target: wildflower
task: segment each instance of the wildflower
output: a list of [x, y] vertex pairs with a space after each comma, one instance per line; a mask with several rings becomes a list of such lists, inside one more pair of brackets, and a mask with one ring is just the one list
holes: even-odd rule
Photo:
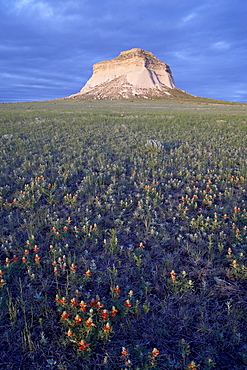
[[7, 257], [6, 256], [5, 263], [6, 267], [8, 267], [10, 262], [10, 259]]
[[125, 347], [122, 347], [121, 357], [125, 357], [128, 356], [129, 352], [128, 351]]
[[13, 262], [17, 262], [19, 258], [18, 257], [14, 255], [13, 260]]
[[87, 327], [90, 329], [91, 327], [95, 327], [96, 325], [92, 322], [92, 318], [90, 317], [85, 321], [87, 322], [85, 322]]
[[6, 284], [4, 280], [5, 279], [0, 279], [0, 286], [2, 286]]
[[82, 319], [77, 313], [76, 316], [74, 318], [76, 324], [80, 323], [82, 320]]
[[175, 271], [173, 270], [170, 272], [171, 278], [173, 281], [177, 280]]
[[87, 276], [91, 276], [92, 274], [89, 269], [85, 272], [86, 277]]
[[231, 255], [232, 254], [232, 250], [229, 246], [228, 251], [228, 255]]
[[72, 307], [76, 307], [78, 303], [78, 300], [75, 298], [73, 298], [70, 300], [71, 304]]
[[24, 257], [23, 255], [22, 260], [23, 263], [27, 261], [27, 259], [25, 255]]
[[112, 317], [115, 317], [118, 311], [115, 307], [116, 306], [112, 306], [112, 308], [111, 313], [110, 313]]
[[86, 312], [87, 305], [83, 300], [79, 303], [80, 309], [81, 310], [85, 312]]
[[[116, 287], [115, 286], [113, 290], [114, 292], [117, 296], [119, 295], [121, 290], [120, 289], [118, 285]], [[117, 299], [117, 297], [114, 297], [114, 299]]]
[[62, 314], [61, 315], [61, 316], [64, 320], [68, 320], [69, 316], [69, 313], [65, 311], [64, 310]]
[[57, 302], [58, 302], [62, 304], [66, 304], [66, 302], [67, 302], [65, 297], [64, 296], [61, 300], [57, 294], [55, 300]]
[[90, 302], [91, 307], [97, 307], [99, 300], [95, 300], [94, 297]]
[[73, 262], [71, 266], [70, 265], [70, 270], [73, 272], [75, 272], [77, 267], [76, 264], [75, 266]]
[[140, 242], [139, 248], [143, 248], [141, 249], [145, 248], [142, 242]]
[[0, 279], [3, 275], [4, 273], [1, 269], [0, 272]]
[[111, 331], [111, 327], [109, 323], [110, 322], [107, 322], [104, 327], [103, 330], [106, 332], [110, 332]]
[[34, 262], [35, 261], [37, 263], [41, 262], [40, 261], [40, 258], [38, 254], [35, 254]]
[[38, 248], [36, 244], [33, 248], [33, 251], [37, 252], [40, 248], [39, 247]]
[[156, 348], [155, 347], [152, 351], [152, 358], [153, 360], [151, 361], [154, 361], [156, 357], [160, 354], [160, 351]]
[[70, 328], [67, 333], [66, 331], [66, 335], [70, 337], [74, 336], [73, 335], [73, 333]]
[[30, 255], [29, 254], [30, 251], [26, 249], [25, 248], [24, 255], [28, 256], [26, 255]]
[[188, 366], [189, 369], [196, 370], [196, 365], [194, 361], [192, 361]]
[[238, 265], [239, 265], [236, 260], [233, 260], [232, 265], [235, 269]]
[[67, 301], [65, 297], [61, 297], [63, 298], [59, 301], [61, 302], [59, 303], [66, 304]]
[[129, 299], [125, 300], [125, 305], [127, 308], [131, 307], [131, 304], [129, 300], [127, 300]]
[[79, 349], [83, 351], [89, 347], [89, 345], [84, 341], [86, 340], [82, 340], [78, 342], [79, 345]]
[[107, 320], [109, 315], [108, 316], [108, 312], [105, 308], [101, 313], [102, 318], [105, 322]]
[[65, 225], [63, 228], [64, 231], [67, 231], [68, 229], [67, 225], [66, 227]]

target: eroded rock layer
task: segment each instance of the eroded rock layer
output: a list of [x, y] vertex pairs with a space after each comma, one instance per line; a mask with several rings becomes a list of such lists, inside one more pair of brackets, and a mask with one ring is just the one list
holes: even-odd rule
[[138, 48], [135, 48], [130, 50], [121, 52], [119, 56], [112, 60], [102, 62], [98, 63], [93, 66], [93, 74], [79, 93], [73, 95], [70, 97], [85, 97], [97, 99], [118, 99], [138, 97], [145, 98], [153, 98], [171, 95], [171, 89], [175, 88], [174, 80], [169, 66], [158, 59], [151, 53]]

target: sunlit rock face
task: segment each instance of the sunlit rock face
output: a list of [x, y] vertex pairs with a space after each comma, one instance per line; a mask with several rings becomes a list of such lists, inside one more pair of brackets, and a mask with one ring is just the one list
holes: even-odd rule
[[175, 88], [174, 80], [169, 66], [158, 59], [151, 53], [138, 48], [135, 48], [130, 50], [121, 52], [119, 56], [111, 60], [98, 63], [93, 66], [93, 74], [79, 93], [73, 95], [70, 97], [85, 97], [97, 99], [120, 99], [137, 97], [144, 98], [152, 98], [172, 95], [170, 90]]

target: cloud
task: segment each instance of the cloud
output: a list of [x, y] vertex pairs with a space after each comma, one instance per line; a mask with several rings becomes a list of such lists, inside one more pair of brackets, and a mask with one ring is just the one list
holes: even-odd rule
[[197, 17], [198, 14], [194, 12], [192, 13], [191, 13], [186, 16], [182, 19], [182, 22], [185, 23], [189, 22], [193, 19]]
[[24, 0], [17, 0], [15, 4], [15, 6], [13, 10], [18, 10], [16, 11], [20, 13], [24, 12], [30, 16], [35, 15], [42, 18], [46, 19], [54, 16], [53, 8], [44, 1]]
[[230, 43], [229, 43], [225, 41], [218, 41], [220, 42], [213, 43], [211, 47], [214, 49], [221, 51], [228, 50], [230, 47], [231, 46]]

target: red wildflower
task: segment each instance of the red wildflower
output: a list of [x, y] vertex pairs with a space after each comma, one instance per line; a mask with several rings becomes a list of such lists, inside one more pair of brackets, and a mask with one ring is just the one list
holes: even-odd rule
[[77, 314], [74, 318], [76, 324], [80, 323], [82, 320], [82, 318]]
[[107, 322], [104, 327], [103, 330], [107, 332], [109, 332], [111, 329], [111, 327], [109, 323]]
[[160, 353], [160, 351], [156, 348], [155, 347], [152, 351], [152, 358], [156, 358]]
[[122, 347], [121, 357], [125, 357], [128, 356], [128, 350], [124, 347]]
[[110, 313], [112, 317], [115, 317], [118, 311], [115, 307], [116, 306], [112, 306], [112, 308], [111, 313]]
[[66, 331], [66, 335], [70, 337], [74, 336], [73, 335], [73, 333], [70, 328], [67, 333]]
[[89, 345], [83, 340], [82, 340], [78, 342], [79, 346], [79, 350], [80, 349], [83, 351], [89, 347]]
[[86, 312], [87, 306], [87, 304], [82, 300], [79, 304], [81, 310], [85, 312]]
[[38, 254], [36, 254], [34, 260], [37, 264], [38, 263], [40, 262], [40, 258]]
[[71, 304], [72, 307], [76, 307], [78, 303], [78, 300], [75, 298], [73, 298], [70, 300]]
[[70, 265], [70, 269], [73, 273], [74, 271], [75, 273], [77, 266], [72, 263], [71, 267]]
[[108, 312], [105, 308], [101, 313], [102, 319], [105, 321], [107, 321], [109, 314], [108, 316]]
[[68, 320], [69, 316], [69, 313], [65, 311], [64, 310], [62, 314], [61, 315], [61, 316], [64, 320]]

